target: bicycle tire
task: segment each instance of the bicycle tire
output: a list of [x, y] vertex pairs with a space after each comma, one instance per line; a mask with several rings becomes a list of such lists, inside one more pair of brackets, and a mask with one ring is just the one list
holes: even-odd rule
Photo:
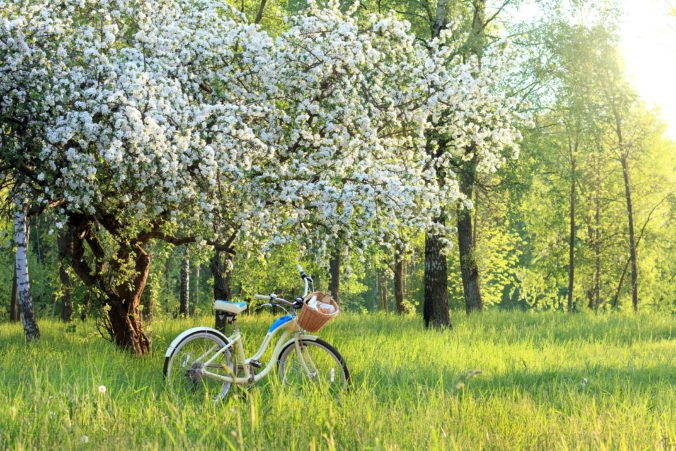
[[307, 374], [298, 355], [295, 341], [288, 344], [280, 353], [277, 363], [278, 374], [282, 383], [287, 386], [296, 386], [300, 388], [307, 388], [311, 386], [332, 392], [341, 392], [347, 390], [351, 382], [350, 374], [346, 362], [337, 349], [322, 339], [299, 339], [300, 351], [304, 354], [303, 360], [307, 360], [305, 354], [310, 354], [310, 363], [306, 363], [311, 374]]
[[[172, 394], [180, 398], [209, 399], [215, 402], [223, 399], [227, 396], [232, 384], [201, 375], [200, 370], [204, 368], [200, 363], [197, 356], [204, 353], [213, 348], [212, 352], [219, 350], [227, 345], [227, 340], [209, 331], [200, 331], [186, 337], [178, 344], [170, 356], [165, 358], [164, 371], [165, 383]], [[234, 366], [228, 349], [208, 367], [210, 372], [221, 375], [233, 374]]]

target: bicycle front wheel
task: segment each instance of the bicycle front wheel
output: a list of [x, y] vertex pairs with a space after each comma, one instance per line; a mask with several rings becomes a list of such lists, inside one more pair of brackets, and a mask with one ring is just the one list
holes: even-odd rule
[[291, 388], [295, 387], [300, 389], [309, 388], [314, 388], [335, 393], [345, 390], [350, 383], [350, 375], [344, 359], [334, 347], [320, 339], [313, 340], [305, 339], [291, 342], [283, 349], [278, 360], [278, 373], [283, 384]]
[[213, 376], [232, 376], [234, 371], [230, 349], [223, 350], [227, 343], [220, 337], [210, 332], [199, 332], [187, 337], [177, 346], [172, 355], [166, 358], [164, 371], [166, 384], [172, 394], [182, 399], [191, 399], [198, 400], [203, 399], [217, 401], [224, 399], [230, 389], [231, 383]]

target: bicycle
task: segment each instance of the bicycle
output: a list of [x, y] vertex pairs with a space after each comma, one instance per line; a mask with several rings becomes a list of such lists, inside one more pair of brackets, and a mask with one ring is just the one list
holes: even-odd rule
[[[213, 304], [217, 315], [224, 316], [227, 323], [232, 325], [233, 333], [229, 336], [219, 329], [207, 327], [194, 327], [183, 332], [174, 339], [165, 353], [164, 374], [166, 383], [172, 393], [179, 396], [211, 398], [215, 403], [225, 398], [233, 384], [251, 386], [263, 379], [271, 372], [276, 363], [277, 371], [282, 383], [287, 386], [296, 386], [303, 390], [311, 386], [332, 392], [339, 392], [346, 389], [350, 381], [350, 375], [345, 360], [333, 346], [316, 336], [307, 334], [297, 322], [295, 310], [302, 308], [311, 283], [314, 293], [314, 283], [312, 278], [304, 273], [299, 264], [298, 269], [305, 285], [304, 295], [292, 301], [287, 301], [273, 293], [269, 295], [254, 295], [256, 299], [268, 300], [262, 307], [280, 307], [287, 313], [273, 322], [257, 352], [251, 357], [245, 357], [244, 341], [237, 324], [237, 315], [248, 309], [248, 303], [217, 300]], [[270, 360], [264, 368], [260, 360], [275, 336], [280, 330], [284, 331], [275, 344]]]

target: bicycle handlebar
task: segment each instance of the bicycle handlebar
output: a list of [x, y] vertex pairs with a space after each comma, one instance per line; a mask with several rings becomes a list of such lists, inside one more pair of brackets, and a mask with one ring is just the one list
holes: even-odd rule
[[302, 305], [302, 300], [308, 293], [309, 284], [311, 283], [314, 291], [314, 284], [313, 280], [311, 276], [306, 275], [301, 265], [297, 263], [297, 268], [299, 272], [301, 277], [305, 283], [305, 290], [303, 296], [297, 299], [301, 299], [300, 304], [297, 300], [293, 302], [288, 301], [282, 298], [277, 297], [277, 295], [273, 293], [269, 295], [255, 294], [253, 297], [256, 299], [269, 301], [272, 306], [274, 303], [283, 304], [296, 308]]
[[281, 304], [289, 306], [294, 307], [296, 306], [296, 302], [291, 302], [279, 297], [273, 293], [269, 295], [264, 295], [258, 294], [254, 295], [254, 299], [266, 300], [270, 301], [271, 306], [274, 306], [274, 304]]
[[299, 264], [298, 263], [297, 268], [298, 270], [302, 279], [304, 280], [308, 278], [309, 278], [304, 272], [304, 271], [301, 265]]

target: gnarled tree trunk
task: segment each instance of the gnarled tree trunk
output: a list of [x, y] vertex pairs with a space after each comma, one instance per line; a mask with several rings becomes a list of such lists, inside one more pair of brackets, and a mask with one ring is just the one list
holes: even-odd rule
[[[92, 219], [84, 215], [72, 215], [69, 219], [62, 240], [59, 240], [59, 252], [62, 258], [68, 258], [74, 271], [88, 287], [96, 288], [102, 295], [107, 311], [104, 321], [104, 327], [116, 345], [130, 350], [137, 355], [146, 354], [150, 349], [150, 341], [145, 332], [140, 309], [141, 297], [145, 288], [150, 268], [150, 257], [139, 243], [126, 243], [116, 251], [115, 255], [108, 260], [105, 251], [96, 234], [95, 225]], [[133, 264], [132, 278], [121, 277], [115, 284], [111, 285], [110, 280], [126, 272], [125, 264]], [[85, 241], [88, 245], [93, 258], [93, 267], [85, 255]]]
[[19, 195], [15, 199], [14, 226], [14, 242], [16, 247], [15, 264], [18, 304], [21, 310], [20, 316], [22, 321], [25, 335], [27, 342], [39, 339], [40, 335], [39, 329], [36, 322], [30, 289], [27, 255], [28, 241], [28, 222], [27, 207]]
[[120, 347], [131, 349], [133, 353], [140, 355], [147, 353], [150, 349], [150, 341], [145, 332], [140, 309], [141, 297], [146, 285], [150, 267], [150, 257], [141, 246], [137, 245], [132, 249], [122, 249], [118, 251], [118, 261], [126, 261], [130, 257], [134, 262], [134, 273], [130, 281], [126, 281], [117, 285], [114, 289], [106, 291], [107, 303], [110, 307], [107, 328], [114, 342]]

